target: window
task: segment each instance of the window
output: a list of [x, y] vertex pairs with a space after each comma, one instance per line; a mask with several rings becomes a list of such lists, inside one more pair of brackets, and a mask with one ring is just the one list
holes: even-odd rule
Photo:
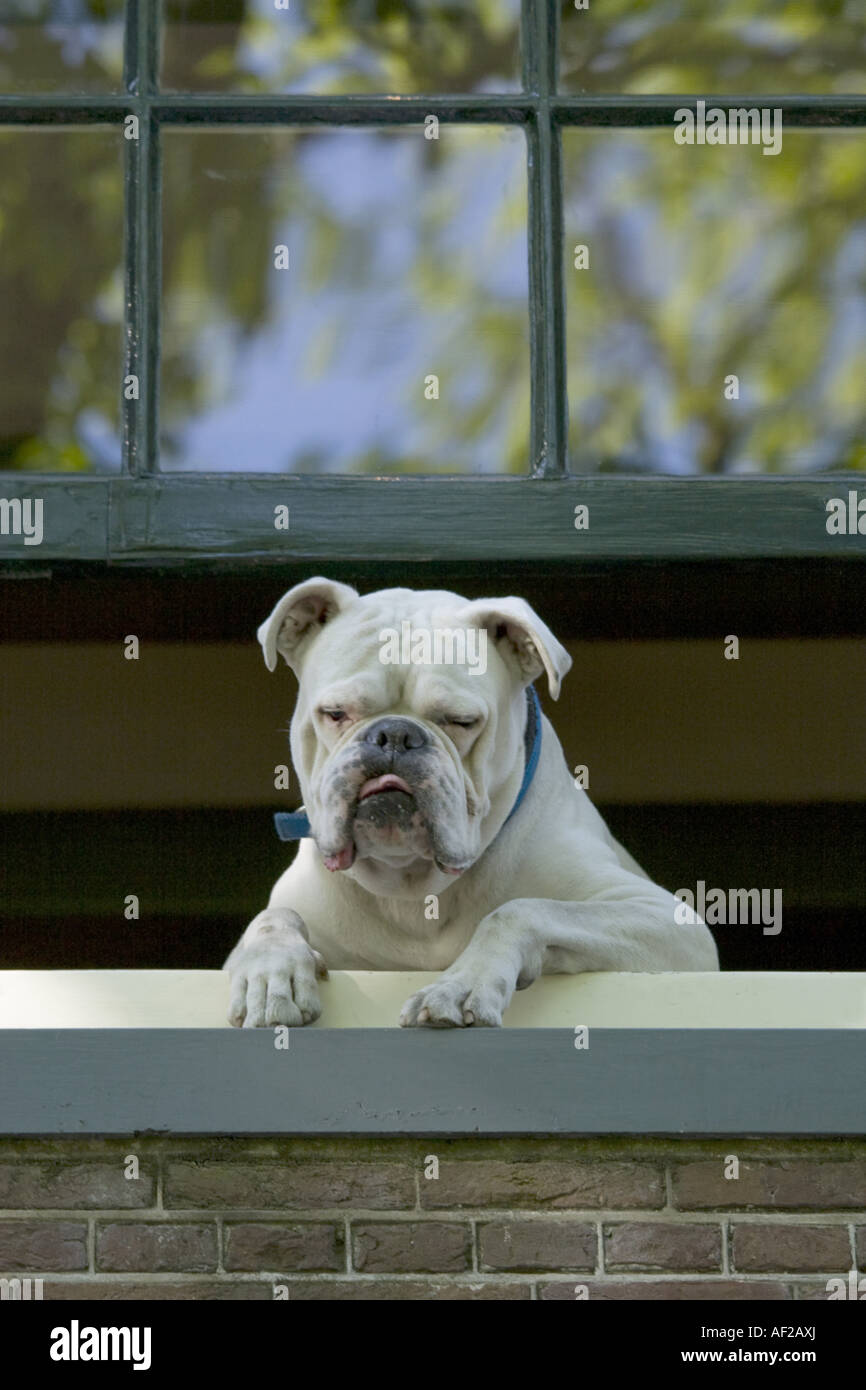
[[[293, 551], [374, 555], [419, 513], [418, 485], [373, 486], [389, 473], [436, 477], [423, 494], [432, 555], [513, 558], [859, 555], [859, 533], [826, 530], [831, 477], [863, 472], [866, 345], [865, 21], [858, 5], [802, 0], [769, 17], [758, 3], [651, 6], [632, 0], [581, 9], [572, 3], [351, 0], [334, 7], [260, 0], [127, 0], [7, 0], [0, 35], [0, 155], [3, 161], [4, 299], [16, 308], [3, 327], [0, 444], [7, 496], [26, 496], [37, 474], [46, 515], [39, 555], [11, 533], [3, 552], [27, 560], [285, 555], [286, 537], [273, 534], [273, 506], [291, 496]], [[781, 117], [785, 152], [674, 143], [677, 112], [721, 93]], [[594, 501], [591, 528], [575, 533], [574, 504]], [[122, 225], [116, 160], [126, 161]], [[706, 475], [725, 475], [724, 490], [703, 486]], [[769, 484], [773, 474], [791, 475], [784, 492]], [[633, 507], [649, 520], [635, 535]], [[472, 475], [494, 475], [481, 493]]]

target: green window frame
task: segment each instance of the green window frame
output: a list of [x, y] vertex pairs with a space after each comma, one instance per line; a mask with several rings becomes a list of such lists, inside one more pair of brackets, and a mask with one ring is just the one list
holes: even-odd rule
[[[862, 473], [824, 473], [816, 477], [679, 477], [577, 476], [568, 474], [561, 133], [565, 127], [673, 126], [675, 110], [695, 106], [699, 96], [573, 96], [557, 94], [559, 5], [546, 0], [521, 0], [522, 92], [500, 96], [301, 96], [162, 93], [158, 84], [160, 4], [153, 0], [127, 0], [123, 92], [113, 95], [0, 95], [0, 125], [121, 124], [129, 114], [139, 117], [139, 138], [125, 143], [125, 359], [122, 372], [139, 376], [140, 400], [123, 403], [123, 469], [115, 478], [8, 472], [0, 475], [2, 496], [43, 499], [45, 536], [37, 549], [13, 534], [0, 536], [0, 559], [168, 564], [199, 559], [232, 566], [265, 560], [508, 560], [840, 559], [866, 556], [866, 536], [828, 534], [826, 502], [863, 486]], [[271, 125], [405, 125], [422, 123], [432, 113], [444, 122], [518, 125], [527, 137], [531, 422], [531, 456], [525, 477], [371, 478], [228, 473], [162, 474], [158, 463], [162, 131], [168, 126]], [[721, 104], [778, 106], [790, 127], [851, 128], [866, 125], [866, 98], [706, 94]], [[274, 530], [274, 506], [290, 507], [291, 531]], [[590, 508], [590, 528], [575, 530], [573, 509], [582, 504]]]

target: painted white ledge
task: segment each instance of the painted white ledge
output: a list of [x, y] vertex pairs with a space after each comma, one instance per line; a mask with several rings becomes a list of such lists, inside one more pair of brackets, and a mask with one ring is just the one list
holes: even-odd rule
[[[730, 973], [662, 974], [599, 973], [543, 978], [515, 997], [504, 1018], [507, 1028], [572, 1028], [579, 1023], [603, 1028], [684, 1029], [866, 1029], [866, 973]], [[228, 977], [220, 971], [175, 970], [155, 971], [90, 970], [82, 971], [0, 971], [0, 1028], [66, 1029], [169, 1028], [205, 1029], [227, 1027]], [[436, 974], [401, 972], [334, 972], [321, 986], [323, 1013], [315, 1028], [395, 1028], [402, 1004], [415, 990], [437, 978]]]

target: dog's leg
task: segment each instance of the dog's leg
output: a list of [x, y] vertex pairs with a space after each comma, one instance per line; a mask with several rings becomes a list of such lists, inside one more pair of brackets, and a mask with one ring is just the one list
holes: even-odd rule
[[492, 911], [482, 920], [467, 947], [438, 980], [409, 998], [400, 1016], [401, 1026], [498, 1026], [515, 989], [525, 988], [542, 973], [577, 973], [593, 971], [717, 971], [718, 959], [712, 935], [697, 915], [676, 897], [630, 874], [631, 882], [590, 901], [574, 903], [543, 899], [515, 899]]
[[309, 945], [307, 928], [302, 918], [292, 909], [273, 907], [261, 912], [254, 918], [223, 967], [231, 976], [229, 1021], [233, 1026], [256, 1027], [279, 1025], [297, 1026], [313, 1022], [321, 1013], [317, 977], [327, 978], [327, 970], [321, 955]]

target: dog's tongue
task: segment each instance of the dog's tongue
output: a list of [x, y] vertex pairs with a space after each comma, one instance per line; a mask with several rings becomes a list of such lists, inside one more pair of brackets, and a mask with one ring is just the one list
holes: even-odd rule
[[350, 843], [348, 846], [340, 850], [337, 854], [328, 856], [324, 858], [324, 863], [326, 868], [331, 871], [335, 871], [348, 869], [354, 861], [355, 851], [354, 843]]
[[464, 871], [462, 867], [449, 866], [436, 860], [435, 862], [438, 869], [446, 874], [454, 876], [460, 875]]
[[397, 790], [412, 795], [411, 790], [407, 783], [400, 777], [390, 773], [376, 778], [367, 780], [360, 788], [359, 801], [362, 801], [368, 797], [384, 791]]

